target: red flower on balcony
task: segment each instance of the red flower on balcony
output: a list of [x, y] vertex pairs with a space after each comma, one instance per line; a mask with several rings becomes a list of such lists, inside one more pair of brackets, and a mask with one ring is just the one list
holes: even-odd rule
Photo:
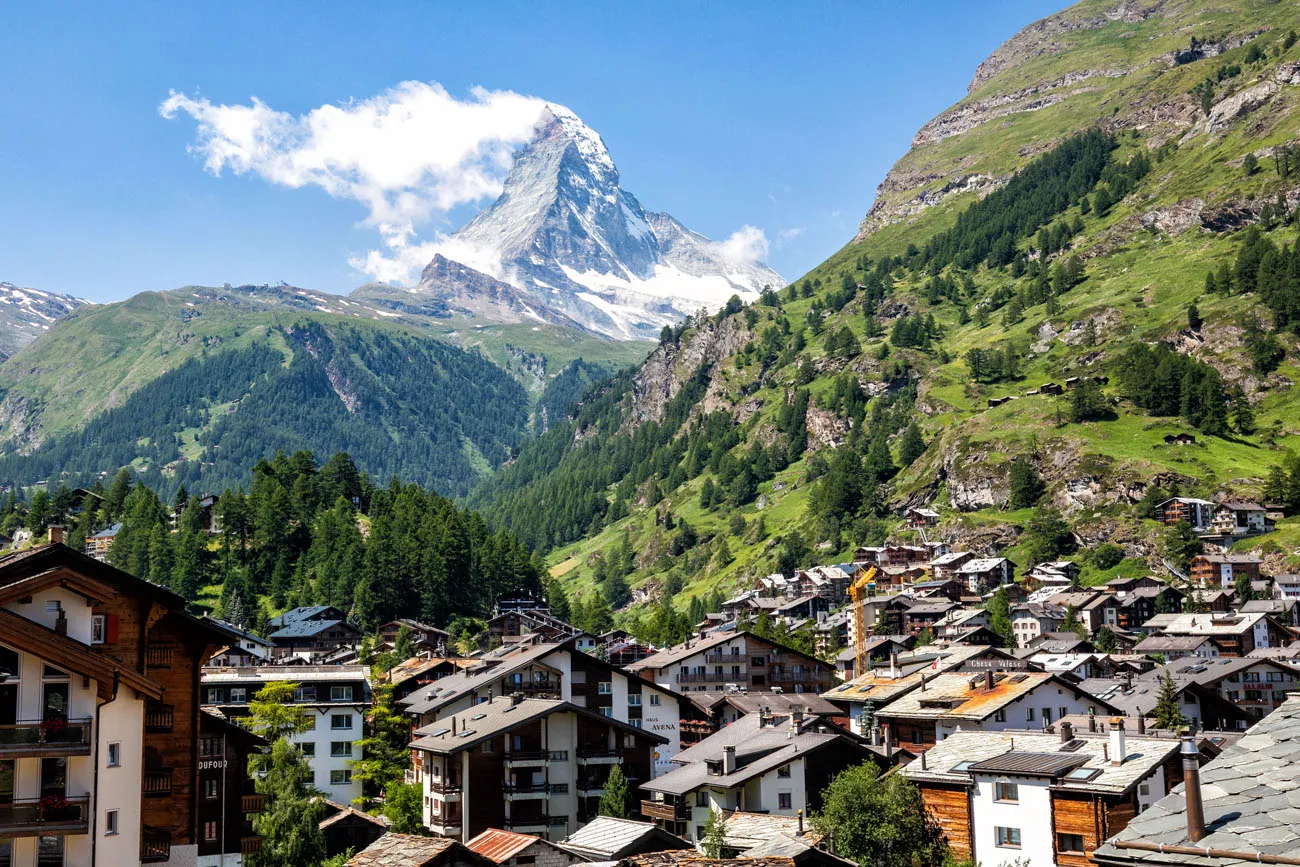
[[38, 804], [38, 815], [39, 821], [56, 821], [68, 819], [71, 806], [69, 800], [63, 795], [48, 795], [41, 798]]
[[56, 734], [65, 730], [68, 726], [68, 722], [65, 718], [59, 717], [50, 717], [42, 720], [42, 729], [47, 733]]

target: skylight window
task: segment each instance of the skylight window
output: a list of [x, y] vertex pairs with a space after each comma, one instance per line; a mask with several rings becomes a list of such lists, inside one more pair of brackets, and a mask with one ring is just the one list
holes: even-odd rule
[[1082, 767], [1070, 771], [1065, 775], [1065, 779], [1073, 781], [1090, 781], [1101, 773], [1101, 769]]
[[964, 760], [953, 766], [952, 771], [955, 772], [963, 772], [968, 770], [976, 762], [968, 760]]
[[449, 733], [451, 729], [444, 728], [435, 732], [432, 736], [435, 737], [440, 737], [445, 735]]
[[468, 737], [474, 735], [476, 732], [473, 730], [463, 730], [460, 734], [461, 737]]
[[470, 718], [474, 721], [480, 720], [486, 718], [486, 714], [481, 713], [475, 715]]

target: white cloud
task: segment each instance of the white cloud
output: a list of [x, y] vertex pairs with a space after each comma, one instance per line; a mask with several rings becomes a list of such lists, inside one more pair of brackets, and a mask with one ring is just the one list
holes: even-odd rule
[[794, 240], [804, 234], [805, 229], [801, 227], [781, 229], [777, 235], [777, 239], [775, 245], [778, 248], [782, 247], [784, 244]]
[[744, 225], [719, 244], [719, 253], [728, 264], [735, 266], [753, 264], [765, 258], [769, 250], [769, 243], [763, 231], [751, 225]]
[[[509, 91], [474, 89], [466, 100], [457, 100], [439, 84], [409, 81], [371, 98], [339, 105], [324, 105], [298, 116], [275, 110], [254, 97], [249, 105], [221, 105], [173, 91], [158, 109], [168, 120], [183, 112], [198, 122], [197, 137], [191, 150], [203, 158], [206, 170], [214, 175], [254, 173], [270, 183], [293, 188], [317, 186], [332, 196], [361, 202], [369, 212], [364, 222], [382, 234], [384, 248], [350, 260], [353, 266], [377, 279], [396, 283], [407, 280], [449, 243], [446, 238], [420, 242], [416, 229], [439, 213], [499, 195], [514, 149], [529, 140], [547, 102]], [[499, 277], [501, 265], [488, 252], [459, 250], [453, 258]]]

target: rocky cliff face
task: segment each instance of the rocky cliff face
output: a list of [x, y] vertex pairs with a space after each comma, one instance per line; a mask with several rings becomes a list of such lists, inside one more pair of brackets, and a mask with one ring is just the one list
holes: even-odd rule
[[584, 329], [618, 339], [641, 339], [656, 337], [661, 328], [701, 309], [718, 309], [733, 293], [752, 300], [765, 285], [781, 286], [782, 277], [760, 263], [729, 258], [727, 248], [685, 228], [666, 213], [647, 213], [635, 196], [621, 187], [618, 170], [601, 138], [568, 110], [554, 106], [547, 111], [532, 142], [517, 153], [500, 198], [452, 236], [443, 250], [409, 292], [391, 287], [368, 290], [362, 297], [408, 306], [441, 305], [453, 313], [486, 318], [520, 317], [576, 323]]
[[0, 362], [49, 329], [56, 321], [74, 310], [91, 302], [73, 296], [20, 287], [8, 282], [0, 282]]

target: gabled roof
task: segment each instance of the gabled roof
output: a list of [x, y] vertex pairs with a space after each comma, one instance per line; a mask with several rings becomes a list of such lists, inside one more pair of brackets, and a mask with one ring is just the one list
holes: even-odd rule
[[[986, 675], [962, 673], [941, 674], [926, 680], [925, 688], [909, 692], [878, 711], [881, 716], [895, 717], [982, 721], [1013, 702], [1028, 695], [1039, 686], [1054, 685], [1077, 695], [1088, 695], [1085, 691], [1051, 673], [1050, 672], [994, 673], [993, 689], [988, 689]], [[1117, 710], [1102, 699], [1090, 696], [1109, 711]]]
[[506, 698], [475, 705], [468, 709], [416, 730], [417, 737], [410, 747], [444, 755], [456, 754], [531, 721], [547, 717], [558, 712], [569, 712], [605, 723], [623, 732], [661, 744], [668, 742], [664, 737], [562, 700], [542, 699], [525, 699], [516, 703]]
[[639, 852], [692, 848], [688, 842], [664, 830], [653, 823], [603, 816], [597, 817], [559, 843], [560, 847], [592, 860], [615, 860]]
[[485, 867], [494, 867], [494, 862], [477, 853], [473, 852], [457, 841], [443, 837], [428, 837], [391, 833], [384, 835], [355, 855], [347, 863], [347, 867], [432, 867], [443, 864], [450, 860]]
[[[1296, 815], [1296, 794], [1300, 789], [1300, 697], [1293, 697], [1247, 731], [1245, 735], [1202, 768], [1200, 774], [1206, 837], [1194, 843], [1188, 839], [1185, 798], [1181, 786], [1129, 821], [1125, 829], [1096, 851], [1094, 858], [1106, 864], [1141, 863], [1217, 867], [1257, 862], [1256, 854], [1295, 858], [1300, 845]], [[1150, 852], [1123, 847], [1126, 842], [1169, 847], [1195, 847], [1196, 855], [1170, 851]], [[1242, 853], [1236, 858], [1205, 854], [1210, 850]]]
[[498, 864], [505, 862], [536, 844], [555, 849], [560, 849], [557, 845], [541, 837], [501, 829], [489, 828], [467, 842], [466, 847]]

